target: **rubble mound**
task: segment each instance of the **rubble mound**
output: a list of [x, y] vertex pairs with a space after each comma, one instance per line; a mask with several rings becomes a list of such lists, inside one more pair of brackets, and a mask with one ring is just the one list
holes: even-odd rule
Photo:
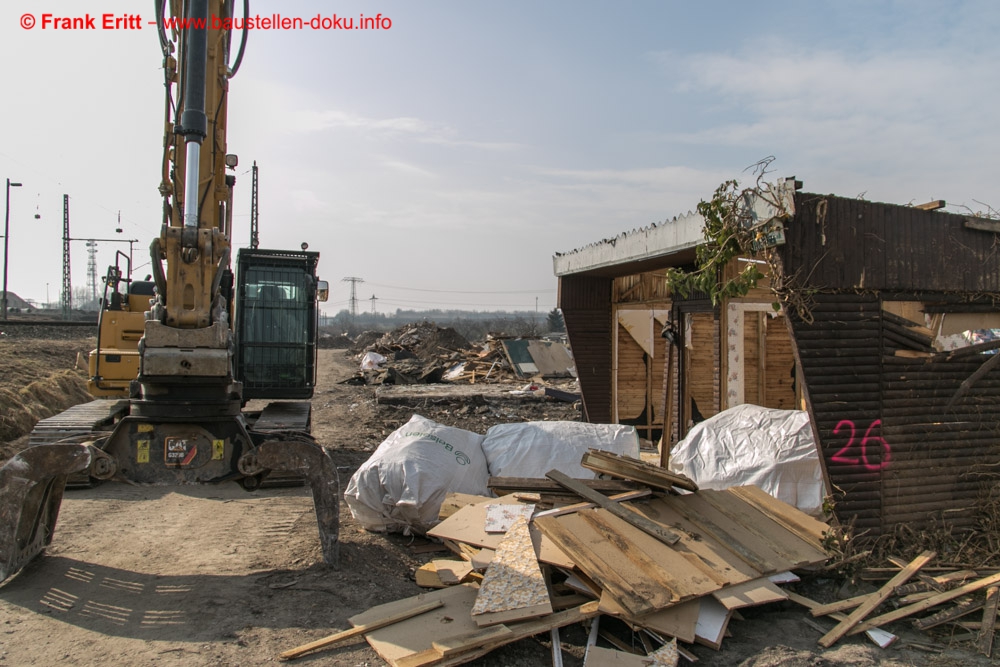
[[384, 334], [367, 349], [384, 354], [406, 350], [411, 352], [421, 359], [435, 358], [453, 352], [472, 349], [472, 345], [452, 328], [448, 327], [442, 328], [431, 322], [423, 322], [404, 325]]
[[353, 347], [355, 343], [346, 333], [337, 335], [321, 331], [317, 339], [317, 347], [323, 349], [348, 349]]
[[353, 344], [350, 349], [353, 354], [357, 354], [362, 353], [367, 350], [377, 341], [383, 336], [382, 332], [368, 330], [363, 332], [356, 337]]

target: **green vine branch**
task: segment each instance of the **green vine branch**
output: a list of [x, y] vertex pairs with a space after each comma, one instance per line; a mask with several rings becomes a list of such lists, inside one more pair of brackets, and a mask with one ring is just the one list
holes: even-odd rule
[[763, 198], [779, 212], [785, 210], [776, 188], [763, 180], [768, 167], [775, 158], [769, 157], [752, 166], [757, 178], [753, 187], [741, 188], [737, 180], [727, 180], [716, 189], [712, 199], [698, 203], [697, 210], [704, 220], [703, 231], [705, 242], [696, 247], [695, 269], [691, 270], [676, 268], [667, 269], [666, 279], [669, 289], [683, 298], [688, 298], [694, 291], [706, 294], [714, 306], [726, 299], [743, 297], [766, 276], [759, 268], [761, 262], [750, 262], [733, 277], [723, 281], [724, 269], [735, 257], [761, 257], [770, 268], [772, 287], [780, 281], [780, 272], [773, 249], [765, 248], [763, 241], [768, 229], [768, 223], [757, 224], [750, 204], [757, 198]]

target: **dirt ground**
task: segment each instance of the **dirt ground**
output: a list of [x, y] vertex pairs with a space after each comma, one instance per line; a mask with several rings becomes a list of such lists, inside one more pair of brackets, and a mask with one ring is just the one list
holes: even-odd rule
[[[248, 493], [236, 486], [142, 487], [109, 482], [92, 490], [68, 491], [51, 548], [0, 588], [0, 665], [258, 665], [275, 663], [280, 652], [351, 626], [347, 619], [373, 606], [421, 593], [412, 578], [420, 564], [445, 554], [417, 552], [424, 539], [369, 533], [357, 527], [341, 502], [341, 566], [335, 570], [322, 563], [311, 499], [304, 488], [276, 489]], [[357, 364], [344, 350], [320, 350], [320, 382], [314, 400], [314, 436], [331, 450], [339, 469], [341, 489], [384, 437], [416, 412], [440, 422], [482, 432], [495, 423], [522, 420], [575, 418], [572, 405], [547, 401], [526, 402], [515, 410], [428, 401], [418, 408], [376, 405], [373, 387], [338, 384], [353, 374]], [[719, 653], [698, 645], [691, 649], [706, 665], [989, 665], [984, 657], [897, 624], [901, 642], [883, 651], [855, 636], [826, 651], [815, 645], [820, 634], [805, 621], [803, 610], [790, 602], [745, 610]], [[469, 664], [483, 667], [551, 665], [548, 636], [520, 641]], [[353, 666], [385, 664], [367, 644], [360, 640], [302, 657], [296, 663]], [[563, 629], [564, 665], [581, 666], [586, 634], [582, 627]], [[33, 376], [63, 373], [76, 361], [69, 342], [45, 369], [45, 360], [34, 364]], [[6, 373], [0, 379], [0, 416], [15, 411], [8, 399], [27, 383]], [[827, 602], [841, 582], [814, 579], [803, 581], [802, 592]], [[12, 341], [0, 339], [0, 365], [18, 357]], [[602, 622], [602, 626], [630, 642], [626, 628]], [[22, 440], [0, 444], [7, 452], [24, 445]], [[936, 646], [932, 651], [917, 650], [910, 642]], [[88, 342], [75, 341], [82, 351]]]

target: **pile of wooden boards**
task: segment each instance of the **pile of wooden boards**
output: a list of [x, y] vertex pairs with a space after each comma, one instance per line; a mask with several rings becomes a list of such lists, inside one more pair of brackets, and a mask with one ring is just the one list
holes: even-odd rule
[[698, 642], [719, 649], [730, 621], [743, 607], [788, 599], [787, 593], [776, 584], [797, 579], [790, 570], [824, 563], [827, 557], [820, 543], [827, 526], [752, 486], [719, 491], [697, 491], [691, 480], [637, 460], [591, 450], [583, 458], [583, 466], [631, 481], [637, 488], [607, 497], [583, 482], [551, 470], [547, 477], [578, 496], [576, 503], [543, 511], [523, 500], [538, 500], [537, 493], [513, 493], [500, 498], [452, 497], [442, 506], [443, 521], [430, 532], [464, 560], [434, 560], [418, 572], [418, 583], [438, 590], [376, 607], [349, 619], [353, 625], [370, 629], [363, 632], [371, 646], [393, 667], [462, 664], [508, 643], [543, 632], [552, 636], [554, 664], [561, 664], [558, 628], [591, 620], [593, 645], [599, 635], [614, 644], [614, 636], [601, 632], [596, 621], [602, 615], [619, 618], [641, 634], [649, 656], [589, 645], [585, 664], [591, 667], [610, 664], [674, 665], [681, 655], [694, 659], [679, 643]]

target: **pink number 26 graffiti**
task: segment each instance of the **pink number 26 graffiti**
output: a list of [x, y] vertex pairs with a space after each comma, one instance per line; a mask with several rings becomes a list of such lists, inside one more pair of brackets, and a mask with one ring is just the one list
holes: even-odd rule
[[[832, 462], [854, 465], [860, 464], [869, 471], [878, 471], [884, 469], [889, 465], [891, 458], [891, 448], [884, 438], [879, 435], [871, 435], [874, 428], [881, 426], [881, 420], [877, 419], [870, 424], [859, 444], [860, 456], [848, 456], [847, 453], [855, 446], [856, 430], [854, 422], [847, 420], [841, 420], [833, 431], [834, 435], [838, 434], [842, 427], [849, 427], [851, 432], [850, 438], [847, 444], [842, 448], [831, 458]], [[874, 444], [881, 448], [881, 463], [870, 463], [868, 456], [868, 447]]]

